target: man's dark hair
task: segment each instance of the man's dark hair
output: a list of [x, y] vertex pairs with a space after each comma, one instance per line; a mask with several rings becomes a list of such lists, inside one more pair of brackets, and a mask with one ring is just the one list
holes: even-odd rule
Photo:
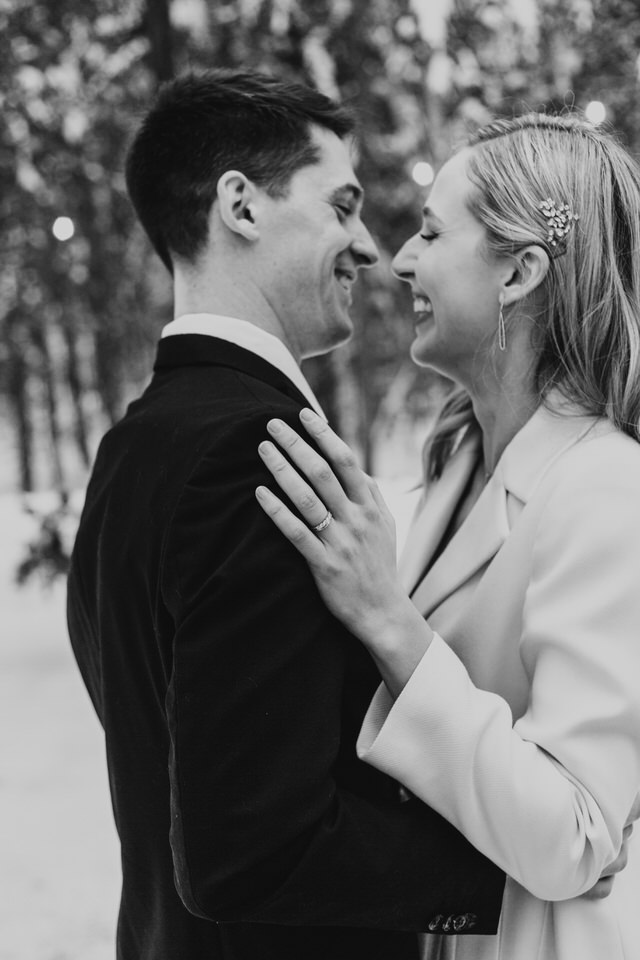
[[185, 75], [163, 86], [131, 145], [126, 162], [126, 179], [129, 195], [141, 222], [158, 254], [172, 273], [172, 256], [192, 262], [207, 239], [209, 211], [215, 199], [218, 179], [226, 170], [237, 169], [273, 196], [285, 196], [292, 175], [301, 167], [318, 162], [318, 150], [311, 138], [311, 124], [324, 127], [343, 139], [354, 131], [355, 122], [351, 113], [314, 89], [255, 72], [222, 70], [212, 70], [205, 73]]

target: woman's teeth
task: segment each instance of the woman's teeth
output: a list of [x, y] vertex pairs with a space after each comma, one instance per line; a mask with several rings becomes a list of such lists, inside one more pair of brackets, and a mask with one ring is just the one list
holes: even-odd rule
[[427, 313], [432, 311], [432, 306], [429, 300], [426, 298], [418, 296], [419, 297], [414, 297], [414, 313]]

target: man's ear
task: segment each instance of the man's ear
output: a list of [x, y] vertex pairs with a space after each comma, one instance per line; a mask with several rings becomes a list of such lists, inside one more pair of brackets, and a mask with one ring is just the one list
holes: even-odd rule
[[517, 253], [511, 262], [511, 271], [502, 289], [506, 306], [522, 300], [529, 296], [543, 281], [547, 274], [550, 266], [550, 259], [545, 249], [538, 245], [530, 245]]
[[257, 240], [259, 235], [255, 217], [256, 195], [256, 187], [243, 173], [233, 170], [225, 172], [220, 178], [217, 185], [217, 204], [215, 204], [219, 217], [228, 229], [250, 241]]

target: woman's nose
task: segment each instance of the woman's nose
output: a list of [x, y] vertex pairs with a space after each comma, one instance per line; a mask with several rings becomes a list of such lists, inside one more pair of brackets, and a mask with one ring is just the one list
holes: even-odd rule
[[416, 242], [418, 239], [418, 233], [407, 240], [394, 257], [392, 261], [391, 268], [394, 276], [403, 281], [410, 282], [414, 275], [414, 268], [416, 256]]

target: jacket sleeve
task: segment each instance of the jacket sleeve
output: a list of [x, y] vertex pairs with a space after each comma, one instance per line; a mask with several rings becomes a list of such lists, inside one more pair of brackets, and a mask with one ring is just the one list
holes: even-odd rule
[[[399, 803], [396, 791], [359, 794], [356, 780], [345, 787], [339, 776], [344, 698], [351, 695], [353, 678], [344, 686], [357, 643], [325, 610], [304, 562], [260, 510], [253, 493], [257, 484], [270, 482], [256, 451], [265, 434], [266, 415], [237, 424], [226, 436], [216, 438], [183, 489], [166, 541], [162, 593], [174, 623], [173, 661], [166, 706], [171, 737], [172, 843], [177, 888], [189, 911], [212, 920], [348, 926], [412, 930], [426, 929], [434, 914], [466, 918], [474, 933], [496, 931], [505, 876], [438, 814], [418, 802]], [[361, 766], [355, 755], [355, 733], [377, 681], [373, 682], [352, 734], [353, 766]]]
[[475, 687], [457, 655], [438, 636], [394, 704], [381, 688], [370, 707], [358, 744], [359, 755], [404, 784], [458, 827], [475, 845], [534, 895], [546, 900], [571, 898], [590, 888], [619, 851], [624, 826], [640, 784], [640, 459], [636, 448], [619, 463], [605, 445], [587, 448], [557, 472], [537, 522], [522, 616], [520, 655], [531, 685], [528, 709], [514, 724], [509, 706], [501, 697]]

